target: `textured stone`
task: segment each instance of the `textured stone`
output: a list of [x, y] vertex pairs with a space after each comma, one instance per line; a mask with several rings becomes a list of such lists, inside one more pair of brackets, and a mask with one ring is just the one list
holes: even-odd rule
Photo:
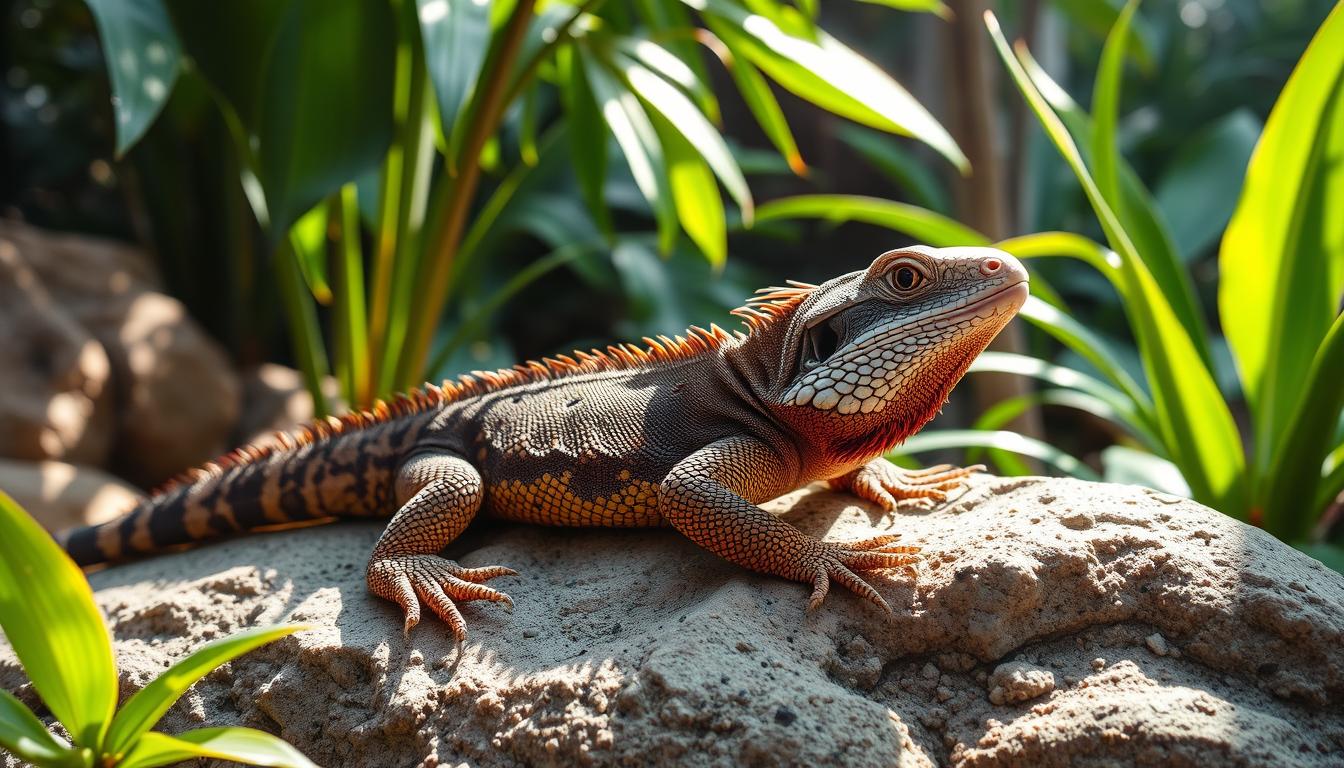
[[[317, 629], [264, 648], [203, 679], [163, 723], [169, 731], [209, 724], [248, 724], [279, 733], [325, 765], [744, 765], [964, 766], [1177, 765], [1320, 766], [1344, 764], [1344, 578], [1262, 533], [1188, 501], [1172, 503], [1143, 489], [1068, 480], [984, 479], [940, 510], [885, 514], [842, 495], [809, 488], [768, 505], [807, 532], [847, 541], [897, 529], [927, 554], [914, 581], [898, 570], [873, 580], [897, 614], [890, 620], [853, 595], [834, 589], [821, 610], [806, 613], [807, 586], [749, 573], [707, 554], [671, 530], [549, 529], [522, 525], [478, 526], [448, 550], [467, 565], [508, 564], [522, 575], [498, 582], [517, 602], [512, 615], [494, 604], [465, 607], [471, 640], [456, 649], [443, 625], [427, 619], [404, 640], [399, 609], [366, 593], [362, 570], [379, 525], [349, 524], [254, 536], [92, 574], [99, 600], [110, 617], [127, 691], [205, 640], [251, 626], [289, 620], [314, 623]], [[1054, 677], [1029, 700], [991, 702], [986, 691], [1040, 678]], [[1181, 655], [1155, 656], [1146, 639], [1156, 632]], [[0, 662], [0, 685], [13, 689], [21, 679], [11, 662]], [[1077, 529], [1064, 520], [1085, 509], [1093, 524]]]
[[78, 525], [95, 525], [123, 515], [143, 497], [138, 490], [98, 469], [53, 461], [27, 462], [0, 459], [0, 487], [33, 515], [48, 530], [54, 532]]
[[[67, 408], [92, 424], [84, 429], [94, 436], [90, 450], [46, 451], [40, 455], [0, 450], [13, 458], [49, 458], [100, 465], [110, 456], [111, 469], [142, 486], [153, 486], [183, 470], [200, 464], [224, 452], [239, 412], [239, 384], [222, 350], [192, 321], [179, 301], [160, 293], [151, 265], [143, 252], [121, 244], [89, 237], [48, 233], [16, 223], [0, 220], [0, 270], [11, 261], [30, 277], [18, 283], [28, 303], [45, 313], [43, 329], [19, 328], [7, 336], [33, 347], [28, 368], [39, 368], [71, 390], [79, 379], [84, 398]], [[0, 325], [16, 322], [33, 310], [0, 305]], [[46, 390], [29, 384], [14, 391], [40, 397]], [[112, 381], [90, 392], [96, 378], [89, 370], [101, 371], [104, 378]], [[0, 293], [15, 291], [10, 277], [0, 275]]]

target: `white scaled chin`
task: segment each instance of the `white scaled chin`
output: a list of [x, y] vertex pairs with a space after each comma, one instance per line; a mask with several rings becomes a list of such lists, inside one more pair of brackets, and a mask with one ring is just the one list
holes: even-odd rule
[[[886, 406], [888, 398], [898, 386], [899, 373], [894, 360], [885, 360], [879, 355], [860, 355], [852, 360], [852, 367], [844, 369], [821, 367], [803, 374], [783, 396], [784, 405], [809, 406], [821, 411], [834, 411], [844, 415], [881, 412]], [[890, 363], [891, 367], [885, 367], [883, 363]]]

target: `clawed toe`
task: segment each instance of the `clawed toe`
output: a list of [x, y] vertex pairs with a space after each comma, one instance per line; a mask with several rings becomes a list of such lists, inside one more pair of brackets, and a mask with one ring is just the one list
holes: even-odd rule
[[894, 544], [899, 535], [885, 535], [847, 544], [823, 544], [824, 552], [816, 567], [812, 581], [813, 589], [808, 605], [808, 611], [817, 610], [828, 593], [832, 581], [838, 583], [874, 605], [888, 615], [892, 615], [892, 609], [876, 590], [854, 571], [861, 571], [894, 568], [908, 568], [919, 561], [920, 547]]
[[408, 633], [420, 621], [420, 605], [424, 604], [447, 625], [458, 642], [467, 640], [466, 624], [456, 602], [483, 600], [499, 603], [512, 610], [513, 602], [507, 594], [483, 584], [487, 580], [502, 576], [517, 575], [514, 570], [501, 566], [465, 568], [452, 561], [433, 555], [400, 555], [374, 558], [370, 563], [367, 574], [368, 585], [375, 594], [398, 603], [405, 614], [404, 631]]

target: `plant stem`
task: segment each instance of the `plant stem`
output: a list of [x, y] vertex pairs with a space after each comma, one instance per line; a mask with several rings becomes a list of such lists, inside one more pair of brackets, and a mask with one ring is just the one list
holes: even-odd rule
[[293, 350], [308, 389], [313, 399], [314, 415], [320, 419], [331, 412], [320, 385], [329, 370], [315, 306], [301, 275], [294, 246], [290, 237], [283, 237], [273, 260], [281, 299], [285, 312]]
[[341, 189], [332, 213], [334, 218], [339, 217], [339, 251], [336, 256], [338, 262], [332, 271], [335, 291], [336, 321], [345, 360], [344, 380], [348, 402], [352, 408], [365, 408], [371, 403], [369, 352], [363, 259], [356, 184], [348, 183]]
[[494, 133], [503, 114], [508, 87], [508, 76], [522, 43], [535, 6], [535, 0], [520, 0], [507, 23], [493, 62], [489, 56], [478, 83], [485, 87], [472, 98], [471, 117], [462, 151], [457, 163], [458, 176], [447, 192], [447, 203], [443, 222], [436, 234], [434, 248], [419, 270], [419, 287], [407, 337], [397, 369], [396, 384], [402, 388], [412, 387], [423, 374], [434, 332], [446, 304], [450, 287], [448, 277], [480, 176], [480, 153], [485, 144]]

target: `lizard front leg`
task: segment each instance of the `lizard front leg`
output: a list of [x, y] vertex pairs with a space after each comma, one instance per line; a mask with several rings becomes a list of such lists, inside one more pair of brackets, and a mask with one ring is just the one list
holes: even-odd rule
[[366, 577], [372, 593], [398, 603], [404, 611], [406, 633], [419, 622], [421, 601], [446, 623], [459, 642], [466, 639], [465, 623], [454, 601], [488, 600], [513, 605], [508, 595], [484, 585], [485, 580], [517, 573], [503, 566], [467, 568], [437, 555], [466, 528], [480, 507], [483, 493], [482, 477], [472, 465], [454, 454], [438, 452], [416, 454], [401, 467], [396, 478], [396, 498], [401, 505], [376, 544], [369, 561]]
[[706, 549], [730, 561], [756, 571], [769, 573], [813, 585], [808, 610], [819, 607], [834, 580], [890, 614], [892, 610], [874, 588], [854, 572], [906, 566], [916, 561], [917, 547], [891, 545], [899, 536], [893, 534], [848, 544], [823, 542], [810, 537], [756, 505], [789, 490], [797, 476], [796, 459], [787, 459], [763, 442], [753, 438], [739, 437], [723, 439], [699, 450], [677, 464], [662, 482], [659, 498], [659, 513], [683, 534]]
[[904, 470], [881, 457], [877, 457], [859, 468], [828, 481], [832, 488], [848, 492], [880, 505], [885, 511], [894, 511], [900, 501], [912, 499], [928, 499], [938, 504], [946, 500], [948, 492], [964, 485], [964, 478], [976, 472], [985, 470], [985, 465], [974, 465], [963, 468], [945, 464], [919, 470]]

